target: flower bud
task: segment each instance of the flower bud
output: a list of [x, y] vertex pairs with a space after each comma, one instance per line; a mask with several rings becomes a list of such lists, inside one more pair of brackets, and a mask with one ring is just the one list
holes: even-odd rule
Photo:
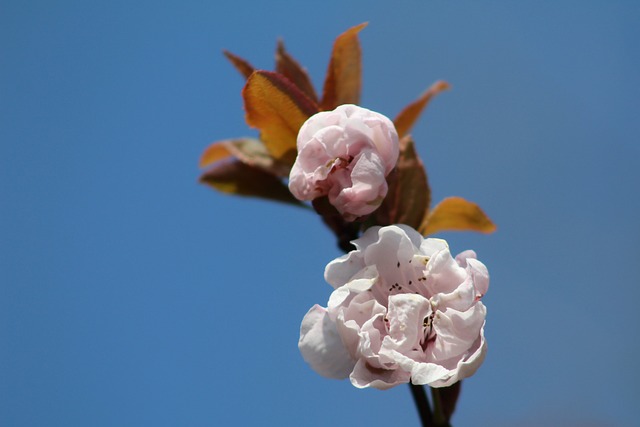
[[297, 142], [298, 155], [290, 173], [289, 188], [292, 194], [299, 200], [311, 200], [323, 196], [328, 196], [330, 202], [348, 222], [369, 214], [378, 208], [387, 193], [386, 177], [395, 166], [399, 155], [399, 146], [398, 135], [392, 121], [383, 115], [355, 105], [347, 104], [338, 107], [334, 110], [315, 114], [305, 122], [298, 133]]

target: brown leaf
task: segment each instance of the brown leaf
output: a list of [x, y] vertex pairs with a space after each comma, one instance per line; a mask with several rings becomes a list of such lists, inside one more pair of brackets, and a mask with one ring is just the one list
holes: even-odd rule
[[223, 53], [236, 69], [247, 79], [248, 79], [255, 69], [251, 64], [242, 58], [226, 50], [223, 50]]
[[466, 200], [460, 197], [449, 197], [441, 201], [426, 217], [418, 230], [424, 235], [428, 235], [443, 231], [475, 231], [485, 233], [491, 233], [496, 230], [496, 226], [481, 209], [477, 204]]
[[296, 157], [296, 140], [299, 129], [306, 120], [318, 111], [317, 105], [287, 79], [280, 74], [266, 71], [255, 71], [249, 78], [242, 92], [247, 123], [251, 126], [260, 129], [262, 139], [271, 157], [291, 167]]
[[394, 120], [394, 123], [399, 136], [402, 137], [406, 135], [413, 126], [430, 100], [442, 91], [450, 89], [450, 85], [444, 81], [437, 81], [416, 100], [404, 108], [397, 116]]
[[377, 223], [383, 225], [402, 223], [416, 228], [421, 224], [424, 216], [430, 204], [430, 191], [425, 170], [422, 162], [415, 150], [415, 146], [411, 138], [407, 136], [400, 141], [400, 155], [396, 167], [388, 177], [387, 180], [389, 187], [388, 193], [376, 214]]
[[218, 190], [225, 193], [262, 198], [287, 203], [303, 206], [299, 201], [292, 196], [287, 187], [281, 180], [272, 174], [267, 172], [260, 168], [248, 165], [238, 160], [234, 159], [228, 161], [218, 162], [211, 168], [201, 175], [199, 181], [209, 185]]
[[343, 33], [335, 40], [331, 57], [324, 84], [321, 106], [323, 110], [333, 110], [338, 106], [344, 104], [358, 104], [360, 99], [361, 83], [361, 50], [358, 38], [358, 34], [368, 23], [363, 23], [349, 29]]
[[287, 78], [312, 100], [317, 103], [318, 99], [307, 71], [286, 51], [283, 41], [279, 39], [276, 51], [276, 71]]
[[244, 163], [248, 165], [258, 167], [274, 175], [283, 177], [289, 175], [289, 168], [281, 164], [271, 157], [263, 143], [259, 140], [252, 138], [238, 138], [215, 142], [205, 149], [201, 157], [199, 165], [202, 169], [216, 162], [232, 156]]

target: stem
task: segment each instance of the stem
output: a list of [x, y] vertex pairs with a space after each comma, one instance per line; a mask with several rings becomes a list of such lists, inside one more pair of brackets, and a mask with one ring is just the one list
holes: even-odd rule
[[434, 416], [435, 426], [442, 427], [451, 427], [450, 423], [447, 420], [443, 407], [442, 400], [439, 388], [431, 388], [432, 398], [434, 406]]
[[410, 382], [409, 383], [414, 402], [418, 411], [420, 420], [423, 427], [433, 427], [435, 426], [429, 403], [427, 397], [424, 387], [420, 385], [415, 385]]

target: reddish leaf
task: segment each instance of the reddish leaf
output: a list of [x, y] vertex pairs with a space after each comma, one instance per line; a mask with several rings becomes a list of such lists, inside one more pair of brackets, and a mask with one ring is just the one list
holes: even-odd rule
[[207, 184], [224, 193], [263, 198], [292, 204], [301, 205], [299, 201], [292, 196], [287, 187], [279, 178], [257, 167], [251, 166], [234, 159], [234, 160], [219, 162], [202, 174], [199, 180], [202, 183]]
[[252, 138], [237, 138], [216, 142], [210, 145], [204, 152], [201, 157], [199, 166], [202, 168], [206, 167], [216, 162], [232, 156], [244, 163], [248, 165], [257, 167], [277, 176], [288, 176], [289, 170], [286, 166], [279, 163], [271, 157], [263, 143], [259, 140]]
[[324, 84], [323, 95], [321, 104], [322, 110], [333, 110], [338, 106], [344, 104], [358, 104], [360, 99], [361, 83], [361, 50], [358, 38], [358, 34], [368, 23], [363, 23], [349, 29], [335, 39], [331, 57]]
[[450, 89], [450, 85], [444, 81], [437, 81], [416, 100], [403, 109], [394, 120], [394, 123], [399, 136], [402, 137], [408, 133], [415, 123], [424, 109], [431, 99], [441, 92]]
[[317, 96], [312, 84], [309, 76], [305, 69], [292, 57], [286, 52], [284, 44], [282, 40], [279, 39], [276, 52], [276, 71], [287, 78], [312, 100], [317, 103]]
[[449, 197], [441, 201], [426, 217], [418, 230], [424, 235], [428, 235], [443, 231], [475, 231], [485, 233], [490, 233], [496, 231], [496, 226], [481, 209], [477, 204], [468, 201], [460, 197]]
[[318, 106], [286, 78], [277, 73], [265, 71], [255, 71], [249, 78], [242, 92], [246, 114], [246, 122], [251, 126], [257, 128], [261, 131], [261, 138], [271, 156], [277, 160], [287, 165], [292, 165], [296, 157], [296, 138], [300, 128], [306, 119], [318, 111]]
[[387, 178], [389, 189], [386, 197], [376, 214], [377, 223], [383, 225], [402, 223], [417, 229], [421, 223], [430, 203], [430, 191], [424, 166], [415, 149], [415, 145], [408, 135], [400, 141], [400, 156], [395, 169]]
[[252, 65], [242, 58], [237, 56], [232, 53], [228, 51], [224, 50], [223, 53], [236, 69], [237, 69], [247, 80], [254, 70], [254, 68]]

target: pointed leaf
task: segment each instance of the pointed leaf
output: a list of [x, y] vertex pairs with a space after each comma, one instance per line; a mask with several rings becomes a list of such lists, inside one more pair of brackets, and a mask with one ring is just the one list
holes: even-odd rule
[[366, 22], [348, 29], [335, 40], [331, 57], [324, 84], [323, 95], [321, 104], [322, 110], [333, 110], [338, 106], [344, 104], [358, 104], [360, 100], [361, 84], [361, 49], [357, 34], [368, 24]]
[[450, 85], [444, 81], [437, 81], [416, 100], [403, 109], [394, 120], [394, 123], [399, 136], [402, 137], [408, 133], [415, 123], [424, 109], [431, 99], [441, 92], [450, 89]]
[[286, 50], [283, 41], [279, 39], [276, 52], [276, 71], [287, 78], [312, 100], [317, 103], [317, 96], [307, 72]]
[[228, 144], [231, 140], [226, 140], [213, 143], [206, 148], [204, 152], [203, 152], [199, 161], [199, 167], [202, 168], [206, 167], [216, 162], [227, 158], [232, 156], [233, 154], [230, 150]]
[[215, 142], [208, 147], [202, 154], [199, 165], [202, 169], [216, 162], [232, 156], [244, 163], [248, 165], [258, 167], [277, 176], [288, 176], [289, 172], [289, 168], [273, 159], [268, 152], [264, 144], [259, 140], [252, 138], [239, 138]]
[[243, 90], [244, 105], [246, 113], [246, 121], [251, 126], [257, 128], [261, 131], [261, 138], [271, 156], [282, 163], [291, 166], [296, 159], [296, 140], [299, 129], [307, 119], [318, 111], [317, 105], [288, 80], [280, 74], [266, 71], [255, 71], [249, 78]]
[[400, 141], [400, 155], [395, 169], [387, 178], [389, 189], [386, 197], [376, 214], [378, 224], [385, 225], [401, 223], [415, 228], [419, 227], [430, 204], [430, 191], [424, 166], [415, 149], [415, 145], [408, 135]]
[[254, 70], [254, 67], [248, 62], [242, 58], [224, 49], [223, 53], [236, 69], [246, 78], [247, 80]]
[[441, 201], [427, 216], [418, 230], [424, 235], [428, 235], [443, 231], [475, 231], [485, 233], [490, 233], [496, 231], [496, 226], [481, 209], [477, 204], [466, 200], [460, 197], [449, 197]]
[[299, 201], [292, 196], [287, 187], [279, 178], [259, 168], [245, 164], [238, 160], [234, 159], [227, 161], [219, 162], [201, 175], [199, 181], [209, 185], [218, 190], [225, 193], [262, 198], [287, 203], [303, 206]]

